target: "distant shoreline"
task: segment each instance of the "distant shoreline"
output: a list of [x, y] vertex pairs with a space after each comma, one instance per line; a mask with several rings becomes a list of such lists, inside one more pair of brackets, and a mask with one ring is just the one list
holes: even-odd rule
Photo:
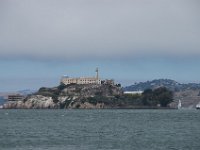
[[162, 109], [167, 110], [177, 110], [177, 108], [167, 107], [116, 107], [110, 108], [106, 107], [108, 108], [63, 108], [65, 109], [57, 108], [2, 108], [0, 109], [8, 110], [15, 109], [20, 110], [18, 109], [25, 110], [38, 110], [36, 109], [41, 110], [80, 110], [78, 109], [83, 110], [88, 110], [86, 109], [91, 110], [98, 110], [103, 109], [101, 110], [106, 109], [108, 110], [109, 108], [110, 110], [113, 109], [111, 110], [118, 109], [155, 109], [159, 110], [157, 109], [164, 110]]

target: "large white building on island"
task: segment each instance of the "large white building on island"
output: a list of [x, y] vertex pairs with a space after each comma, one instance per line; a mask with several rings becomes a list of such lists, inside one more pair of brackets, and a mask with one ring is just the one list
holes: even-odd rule
[[101, 80], [99, 77], [98, 67], [96, 70], [96, 77], [84, 77], [72, 78], [67, 76], [63, 76], [61, 79], [61, 83], [66, 84], [64, 85], [73, 84], [101, 84]]

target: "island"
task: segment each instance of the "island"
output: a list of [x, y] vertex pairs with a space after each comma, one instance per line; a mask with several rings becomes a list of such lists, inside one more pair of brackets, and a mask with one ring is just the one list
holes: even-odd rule
[[4, 109], [48, 109], [76, 109], [109, 108], [169, 108], [169, 103], [173, 101], [173, 93], [166, 88], [165, 87], [161, 87], [154, 90], [148, 89], [142, 93], [128, 94], [124, 93], [122, 88], [121, 88], [120, 84], [112, 84], [107, 83], [103, 84], [67, 84], [69, 85], [60, 84], [59, 86], [51, 88], [42, 87], [35, 93], [29, 95], [22, 100], [9, 101], [3, 105]]
[[95, 77], [84, 77], [72, 78], [67, 76], [63, 76], [60, 81], [60, 85], [50, 88], [45, 87], [41, 87], [36, 93], [30, 94], [25, 97], [18, 95], [11, 95], [8, 97], [9, 101], [3, 105], [3, 109], [87, 109], [118, 108], [170, 108], [170, 104], [173, 100], [173, 92], [166, 88], [162, 86], [154, 89], [146, 89], [142, 92], [133, 92], [135, 93], [128, 92], [124, 92], [124, 90], [121, 86], [121, 84], [117, 84], [111, 79], [107, 79], [103, 80], [99, 78], [99, 73], [97, 67]]

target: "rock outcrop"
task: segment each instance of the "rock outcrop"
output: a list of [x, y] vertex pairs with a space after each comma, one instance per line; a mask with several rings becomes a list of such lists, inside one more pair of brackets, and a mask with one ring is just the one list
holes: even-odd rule
[[47, 97], [40, 95], [33, 95], [29, 96], [26, 100], [22, 101], [11, 101], [7, 103], [4, 104], [3, 108], [10, 109], [8, 108], [13, 108], [20, 109], [20, 108], [24, 109], [28, 109], [32, 108], [35, 109], [52, 108], [58, 108], [58, 104], [54, 103], [52, 97]]

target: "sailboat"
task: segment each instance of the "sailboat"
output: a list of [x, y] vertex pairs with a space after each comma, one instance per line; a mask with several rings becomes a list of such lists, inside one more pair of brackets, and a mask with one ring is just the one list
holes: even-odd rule
[[200, 104], [199, 102], [196, 106], [196, 109], [200, 109]]
[[180, 109], [181, 109], [182, 105], [181, 104], [181, 100], [179, 100], [177, 108]]

